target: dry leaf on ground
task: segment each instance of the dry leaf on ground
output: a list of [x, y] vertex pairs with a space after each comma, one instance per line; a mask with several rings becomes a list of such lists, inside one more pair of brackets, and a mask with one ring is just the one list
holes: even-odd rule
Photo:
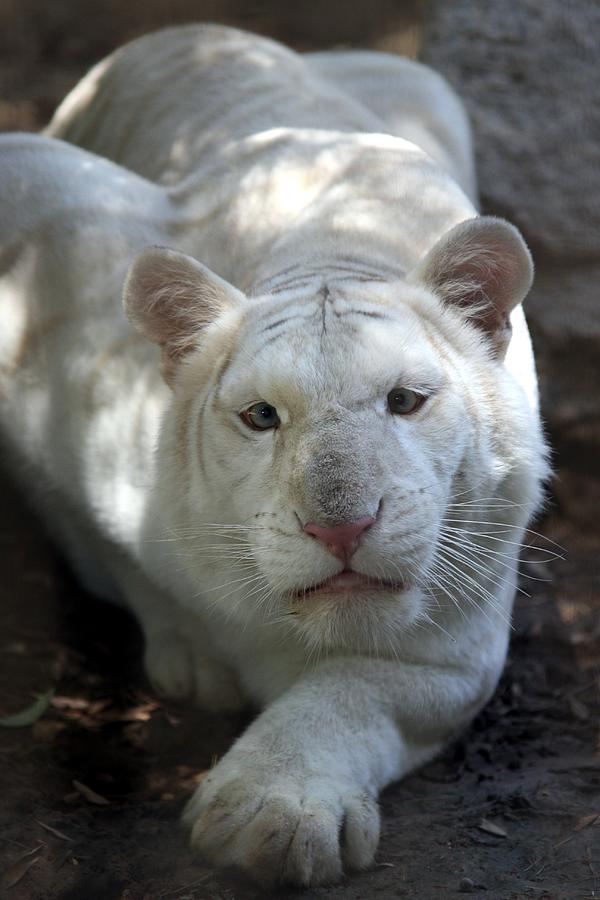
[[86, 785], [74, 779], [72, 783], [78, 793], [91, 803], [97, 805], [108, 805], [110, 801], [90, 788]]

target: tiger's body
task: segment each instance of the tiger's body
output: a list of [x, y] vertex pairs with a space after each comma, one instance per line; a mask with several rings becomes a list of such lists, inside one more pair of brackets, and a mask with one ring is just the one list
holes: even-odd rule
[[531, 280], [531, 263], [520, 236], [509, 224], [477, 216], [469, 130], [459, 102], [441, 78], [418, 64], [379, 54], [349, 52], [298, 56], [272, 42], [223, 27], [191, 26], [141, 38], [96, 67], [60, 107], [45, 137], [7, 136], [0, 141], [0, 182], [5, 200], [0, 218], [0, 426], [12, 459], [85, 584], [98, 595], [127, 603], [143, 625], [148, 673], [165, 693], [223, 710], [250, 699], [265, 709], [208, 777], [187, 809], [195, 844], [214, 863], [239, 867], [259, 880], [318, 885], [371, 863], [378, 839], [377, 792], [429, 757], [487, 701], [504, 663], [516, 576], [516, 553], [503, 553], [504, 532], [517, 544], [539, 499], [545, 464], [530, 346], [520, 304]]

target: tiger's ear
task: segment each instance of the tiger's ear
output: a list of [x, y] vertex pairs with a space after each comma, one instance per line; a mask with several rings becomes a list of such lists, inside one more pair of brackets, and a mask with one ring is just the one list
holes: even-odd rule
[[511, 224], [500, 218], [483, 216], [460, 223], [445, 234], [432, 248], [409, 275], [409, 280], [426, 285], [445, 303], [462, 311], [467, 319], [483, 331], [488, 339], [496, 357], [503, 358], [511, 336], [510, 313], [527, 295], [533, 280], [533, 264], [530, 253], [519, 231]]
[[135, 328], [149, 340], [158, 344], [161, 349], [161, 368], [166, 382], [172, 384], [177, 366], [186, 355], [196, 347], [200, 332], [225, 312], [243, 303], [244, 295], [209, 269], [185, 254], [167, 248], [153, 247], [142, 251], [134, 260], [126, 277], [123, 302], [126, 313]]

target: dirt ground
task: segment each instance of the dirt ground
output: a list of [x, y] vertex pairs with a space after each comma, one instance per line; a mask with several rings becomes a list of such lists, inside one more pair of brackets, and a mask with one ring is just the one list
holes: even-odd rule
[[[125, 613], [98, 603], [81, 591], [6, 476], [0, 483], [0, 717], [19, 711], [53, 689], [45, 714], [32, 725], [0, 729], [0, 896], [15, 900], [256, 900], [265, 893], [216, 877], [193, 857], [178, 821], [185, 797], [246, 724], [241, 717], [209, 717], [157, 700], [143, 677], [140, 632]], [[546, 518], [538, 524], [523, 562], [522, 594], [518, 598], [509, 662], [495, 697], [464, 735], [439, 759], [385, 792], [382, 799], [383, 834], [375, 868], [334, 887], [288, 894], [292, 897], [358, 900], [409, 898], [428, 900], [471, 894], [489, 900], [589, 900], [600, 897], [600, 542], [597, 524], [598, 470], [583, 479], [577, 459], [558, 455], [559, 477]], [[411, 10], [381, 0], [368, 20], [361, 17], [361, 5], [332, 3], [317, 34], [310, 4], [291, 12], [273, 4], [216, 3], [192, 4], [146, 2], [141, 13], [135, 4], [115, 17], [115, 3], [0, 2], [0, 128], [35, 129], [44, 123], [57, 101], [93, 61], [123, 40], [159, 24], [195, 18], [229, 20], [291, 40], [298, 46], [322, 46], [341, 41], [409, 49], [419, 42]], [[568, 500], [573, 473], [581, 496]]]

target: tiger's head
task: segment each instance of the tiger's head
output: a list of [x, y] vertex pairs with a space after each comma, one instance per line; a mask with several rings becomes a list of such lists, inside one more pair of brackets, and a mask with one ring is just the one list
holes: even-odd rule
[[481, 217], [460, 223], [445, 235], [404, 279], [339, 276], [333, 266], [295, 279], [272, 279], [271, 290], [248, 297], [188, 256], [162, 248], [147, 249], [133, 263], [125, 288], [125, 310], [137, 329], [161, 347], [163, 374], [173, 390], [157, 461], [160, 501], [152, 516], [164, 518], [165, 536], [171, 536], [186, 583], [187, 601], [244, 622], [276, 623], [302, 638], [308, 646], [383, 652], [414, 625], [473, 608], [507, 609], [515, 586], [503, 540], [516, 541], [538, 499], [544, 462], [537, 415], [504, 359], [510, 336], [510, 314], [526, 295], [532, 280], [531, 259], [519, 232], [503, 220]]

